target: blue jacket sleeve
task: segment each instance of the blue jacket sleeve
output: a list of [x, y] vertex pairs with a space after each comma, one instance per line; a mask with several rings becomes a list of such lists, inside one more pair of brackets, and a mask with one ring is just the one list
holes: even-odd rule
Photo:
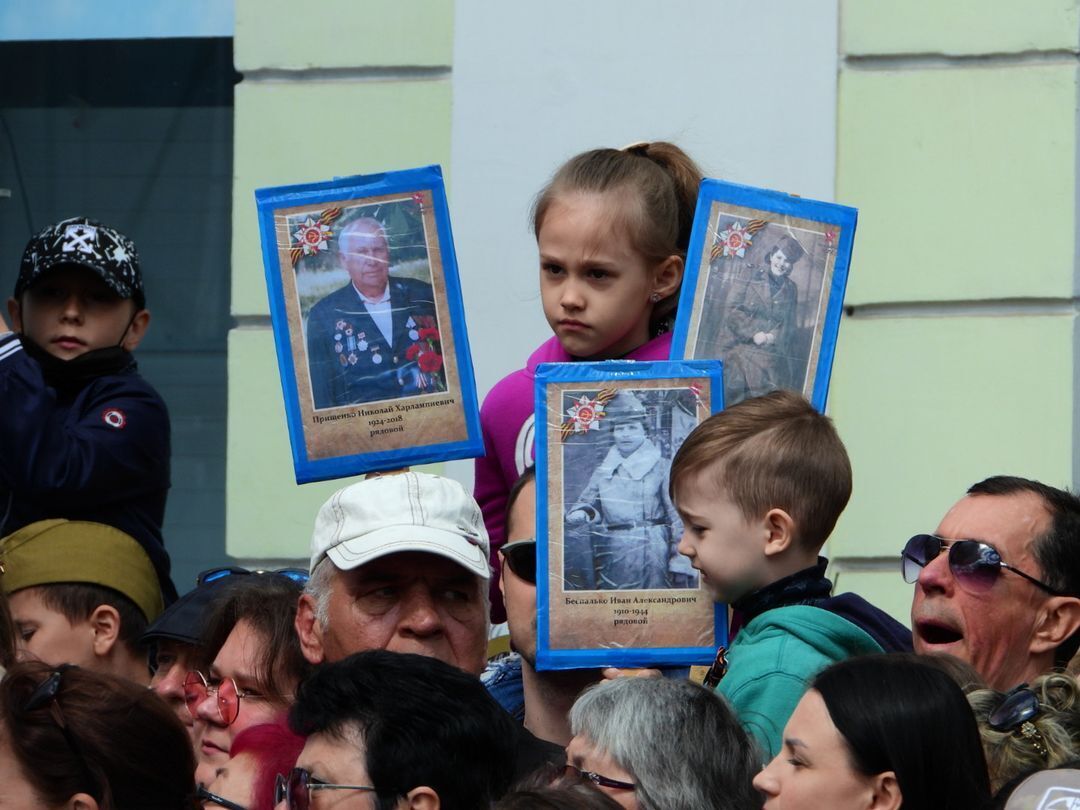
[[92, 381], [76, 395], [72, 402], [60, 403], [56, 390], [45, 383], [39, 365], [23, 351], [18, 337], [0, 338], [0, 462], [0, 482], [16, 493], [23, 492], [35, 496], [50, 492], [62, 493], [69, 503], [89, 502], [101, 504], [169, 487], [169, 420], [166, 407], [153, 388], [135, 373], [112, 374]]

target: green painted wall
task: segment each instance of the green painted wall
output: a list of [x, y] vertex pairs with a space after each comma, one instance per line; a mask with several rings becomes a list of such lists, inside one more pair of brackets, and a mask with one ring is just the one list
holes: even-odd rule
[[336, 176], [450, 162], [450, 80], [453, 4], [442, 0], [404, 3], [379, 3], [333, 0], [299, 10], [254, 0], [236, 0], [235, 65], [245, 78], [236, 88], [232, 271], [232, 313], [240, 322], [230, 333], [228, 380], [229, 394], [226, 531], [228, 553], [242, 559], [305, 558], [317, 507], [346, 480], [300, 486], [295, 484], [268, 311], [253, 192], [258, 187], [321, 180]]
[[1034, 477], [1056, 486], [1073, 486], [1076, 460], [1076, 207], [1078, 3], [1037, 0], [879, 2], [847, 0], [842, 3], [838, 122], [837, 200], [860, 207], [860, 217], [847, 302], [852, 308], [842, 324], [829, 408], [852, 457], [856, 490], [828, 548], [840, 589], [861, 592], [906, 622], [912, 591], [899, 577], [898, 551], [911, 534], [932, 529], [971, 483], [997, 473]]

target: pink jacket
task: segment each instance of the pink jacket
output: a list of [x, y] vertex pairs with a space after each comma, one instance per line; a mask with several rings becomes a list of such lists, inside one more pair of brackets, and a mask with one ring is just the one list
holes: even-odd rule
[[[554, 335], [531, 354], [525, 367], [506, 376], [491, 389], [481, 406], [480, 417], [486, 455], [476, 459], [474, 495], [482, 510], [491, 543], [491, 562], [494, 572], [499, 572], [497, 551], [506, 541], [505, 515], [507, 496], [512, 485], [526, 468], [534, 462], [534, 383], [536, 366], [549, 362], [573, 362], [577, 359], [567, 353]], [[669, 358], [672, 334], [666, 333], [653, 339], [626, 355], [625, 360], [665, 360]], [[500, 622], [506, 620], [496, 576], [491, 582], [492, 622]]]

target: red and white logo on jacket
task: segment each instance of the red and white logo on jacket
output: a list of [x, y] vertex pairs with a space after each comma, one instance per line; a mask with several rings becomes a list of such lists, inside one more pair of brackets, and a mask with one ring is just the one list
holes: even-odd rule
[[108, 408], [102, 412], [102, 421], [107, 425], [116, 429], [121, 429], [125, 427], [127, 420], [125, 413], [121, 410], [117, 408]]

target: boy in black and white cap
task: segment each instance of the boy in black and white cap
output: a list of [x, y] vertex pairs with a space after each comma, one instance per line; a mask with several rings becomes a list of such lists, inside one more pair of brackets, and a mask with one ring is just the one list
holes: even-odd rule
[[176, 598], [161, 532], [169, 480], [170, 428], [166, 406], [154, 389], [139, 375], [131, 353], [145, 336], [150, 321], [134, 242], [110, 227], [82, 217], [63, 220], [40, 231], [25, 247], [13, 296], [6, 302], [11, 328], [0, 318], [0, 470], [0, 537], [41, 519], [64, 518], [112, 525], [139, 540], [152, 560], [167, 601]]

